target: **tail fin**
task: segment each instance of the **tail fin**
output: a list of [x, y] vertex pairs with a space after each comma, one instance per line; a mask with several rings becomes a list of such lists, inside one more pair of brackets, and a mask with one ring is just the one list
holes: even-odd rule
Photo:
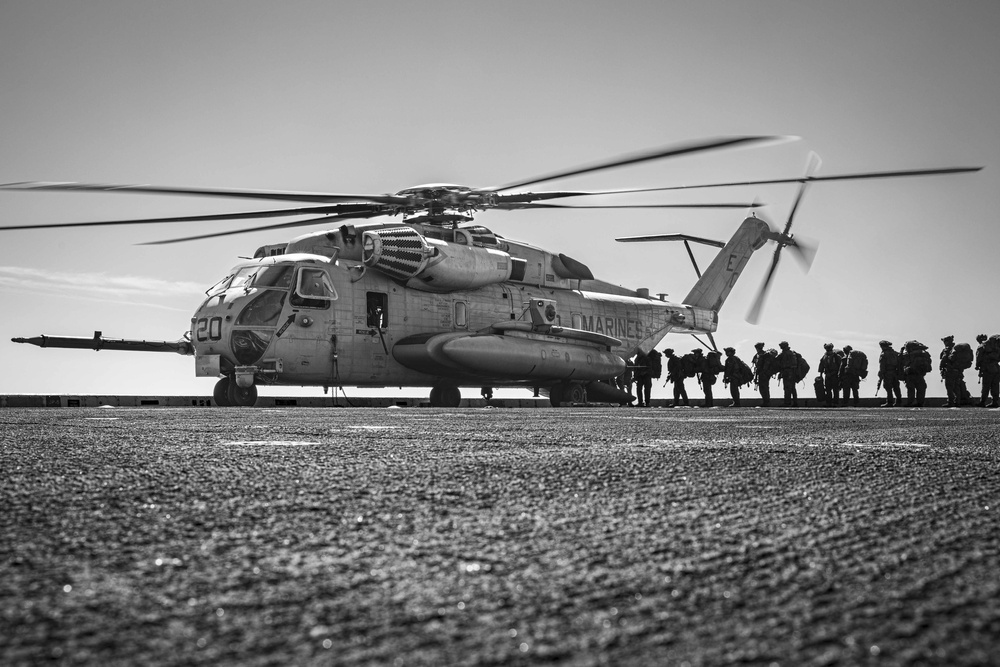
[[700, 307], [718, 311], [728, 296], [753, 252], [761, 248], [768, 240], [767, 235], [772, 233], [767, 223], [755, 217], [747, 217], [729, 241], [718, 254], [684, 300], [685, 305]]

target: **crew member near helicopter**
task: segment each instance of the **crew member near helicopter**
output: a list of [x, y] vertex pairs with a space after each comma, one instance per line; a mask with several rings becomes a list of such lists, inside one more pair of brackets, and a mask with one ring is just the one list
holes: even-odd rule
[[663, 353], [667, 358], [667, 381], [671, 382], [673, 386], [673, 402], [670, 407], [679, 407], [682, 403], [686, 406], [690, 404], [684, 383], [685, 375], [682, 359], [676, 355], [672, 348], [666, 348]]
[[638, 397], [638, 407], [651, 407], [650, 401], [650, 397], [652, 382], [652, 373], [651, 362], [647, 353], [640, 350], [637, 353], [633, 363], [633, 379], [635, 380]]

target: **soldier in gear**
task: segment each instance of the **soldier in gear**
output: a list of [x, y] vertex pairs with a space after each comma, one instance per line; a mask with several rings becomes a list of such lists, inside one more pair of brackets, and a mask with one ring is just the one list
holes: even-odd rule
[[713, 350], [706, 355], [704, 369], [701, 374], [701, 380], [705, 398], [704, 407], [710, 408], [714, 407], [713, 386], [716, 382], [718, 373], [725, 371], [720, 359], [720, 352]]
[[858, 368], [855, 363], [858, 359], [852, 359], [852, 355], [856, 357], [861, 352], [855, 352], [851, 345], [845, 345], [843, 351], [845, 358], [841, 374], [841, 385], [843, 393], [842, 406], [847, 406], [849, 401], [853, 396], [853, 404], [856, 408], [860, 403], [859, 395], [859, 388], [861, 377]]
[[651, 363], [647, 354], [640, 349], [636, 355], [633, 368], [633, 375], [636, 385], [638, 397], [638, 407], [651, 407], [650, 402], [650, 397], [652, 382], [652, 374]]
[[824, 343], [825, 354], [821, 357], [818, 367], [818, 373], [824, 378], [824, 402], [827, 407], [836, 407], [838, 394], [840, 386], [840, 380], [842, 361], [840, 357], [836, 354], [832, 343]]
[[923, 407], [927, 388], [925, 377], [932, 369], [932, 361], [927, 347], [917, 341], [909, 341], [904, 346], [901, 360], [907, 392], [907, 407]]
[[796, 387], [798, 370], [798, 354], [789, 348], [789, 342], [783, 341], [779, 343], [780, 351], [777, 358], [778, 371], [778, 375], [783, 384], [784, 394], [784, 400], [783, 405], [786, 407], [798, 407], [797, 400], [797, 391]]
[[902, 406], [899, 377], [899, 356], [894, 349], [891, 342], [883, 339], [879, 343], [881, 350], [879, 361], [879, 379], [887, 394], [886, 402], [879, 407]]
[[664, 350], [664, 354], [667, 358], [667, 381], [672, 383], [673, 387], [673, 403], [667, 407], [679, 407], [683, 400], [683, 405], [689, 404], [686, 388], [684, 387], [685, 371], [682, 359], [676, 355], [673, 349], [669, 348]]
[[724, 351], [726, 355], [726, 360], [724, 366], [724, 384], [728, 384], [732, 398], [732, 402], [729, 407], [741, 407], [740, 396], [740, 366], [745, 365], [739, 358], [735, 356], [735, 349], [731, 347], [725, 347]]
[[776, 356], [772, 356], [769, 351], [765, 351], [763, 342], [759, 342], [755, 344], [756, 352], [752, 360], [753, 371], [754, 375], [754, 382], [757, 386], [762, 399], [762, 407], [770, 407], [770, 394], [769, 385], [771, 378], [776, 372], [775, 360]]
[[998, 396], [1000, 392], [1000, 337], [995, 336], [991, 339], [984, 334], [980, 334], [976, 339], [979, 344], [975, 358], [975, 367], [979, 374], [982, 384], [981, 400], [978, 407], [987, 407], [987, 398], [991, 396], [992, 400], [988, 407], [993, 408], [1000, 408], [1000, 400]]
[[939, 356], [939, 371], [944, 382], [947, 395], [947, 402], [944, 407], [957, 407], [961, 405], [963, 393], [962, 389], [964, 372], [955, 365], [951, 357], [955, 347], [954, 336], [949, 335], [941, 339], [945, 346]]

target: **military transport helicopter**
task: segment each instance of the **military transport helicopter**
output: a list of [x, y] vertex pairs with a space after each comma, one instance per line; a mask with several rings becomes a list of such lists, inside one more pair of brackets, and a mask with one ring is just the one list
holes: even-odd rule
[[[259, 248], [252, 258], [239, 263], [207, 291], [183, 338], [175, 341], [146, 341], [106, 338], [98, 331], [93, 338], [43, 336], [11, 339], [44, 347], [171, 352], [194, 356], [196, 376], [218, 378], [213, 397], [219, 406], [253, 406], [261, 384], [335, 387], [431, 386], [430, 405], [455, 408], [461, 401], [460, 387], [519, 386], [547, 392], [553, 406], [590, 401], [626, 402], [631, 398], [607, 382], [626, 370], [626, 361], [638, 351], [648, 352], [668, 333], [711, 334], [718, 329], [718, 313], [754, 251], [771, 241], [778, 246], [753, 310], [758, 315], [783, 247], [791, 247], [807, 262], [813, 252], [790, 235], [791, 222], [808, 182], [974, 172], [980, 167], [911, 170], [797, 178], [638, 189], [590, 191], [524, 191], [530, 185], [642, 162], [774, 141], [777, 137], [735, 137], [693, 142], [486, 188], [446, 184], [421, 185], [389, 194], [336, 194], [69, 183], [16, 183], [0, 185], [5, 190], [144, 193], [299, 202], [310, 206], [210, 215], [2, 227], [0, 231], [81, 226], [191, 222], [311, 216], [295, 221], [153, 242], [172, 243], [260, 230], [323, 225], [325, 229]], [[553, 208], [753, 208], [756, 204], [679, 204], [576, 206], [540, 202], [562, 198], [699, 188], [800, 182], [793, 210], [780, 233], [753, 214], [745, 219], [727, 243], [689, 236], [661, 235], [618, 240], [677, 240], [704, 243], [722, 248], [683, 301], [676, 303], [599, 280], [585, 264], [566, 255], [503, 237], [473, 221], [477, 211]], [[394, 221], [358, 222], [377, 217], [399, 217]]]

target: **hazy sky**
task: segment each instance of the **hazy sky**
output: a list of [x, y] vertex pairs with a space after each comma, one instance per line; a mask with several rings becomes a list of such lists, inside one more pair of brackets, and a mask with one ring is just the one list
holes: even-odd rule
[[[936, 351], [946, 333], [972, 343], [977, 332], [1000, 333], [997, 302], [1000, 195], [1000, 1], [893, 0], [678, 2], [311, 2], [90, 0], [86, 2], [0, 1], [0, 182], [39, 180], [380, 193], [431, 181], [491, 186], [664, 144], [730, 134], [801, 135], [802, 141], [781, 146], [708, 154], [547, 184], [551, 188], [637, 187], [799, 176], [811, 150], [824, 160], [820, 174], [981, 164], [987, 168], [974, 175], [812, 185], [802, 204], [792, 231], [821, 243], [810, 274], [785, 256], [760, 325], [750, 326], [743, 319], [770, 261], [770, 248], [756, 255], [722, 311], [717, 341], [749, 360], [754, 342], [787, 340], [816, 366], [824, 342], [850, 343], [877, 358], [879, 339], [920, 339]], [[195, 378], [192, 356], [38, 349], [8, 342], [12, 336], [105, 334], [110, 337], [176, 339], [186, 330], [203, 291], [262, 243], [285, 241], [299, 231], [259, 233], [166, 246], [138, 243], [238, 226], [233, 222], [3, 233], [0, 237], [0, 393], [209, 394], [215, 381]], [[476, 219], [496, 232], [581, 259], [602, 279], [683, 299], [696, 278], [681, 245], [617, 243], [614, 237], [672, 231], [728, 239], [744, 211], [596, 211], [489, 211]], [[177, 215], [260, 207], [226, 200], [126, 195], [0, 192], [0, 225]], [[772, 186], [654, 196], [632, 201], [767, 201], [762, 216], [781, 226], [797, 186]], [[692, 349], [692, 338], [671, 335], [658, 348]], [[701, 248], [698, 261], [707, 266], [713, 249]], [[874, 395], [874, 376], [861, 389]], [[301, 393], [285, 387], [264, 393]]]

